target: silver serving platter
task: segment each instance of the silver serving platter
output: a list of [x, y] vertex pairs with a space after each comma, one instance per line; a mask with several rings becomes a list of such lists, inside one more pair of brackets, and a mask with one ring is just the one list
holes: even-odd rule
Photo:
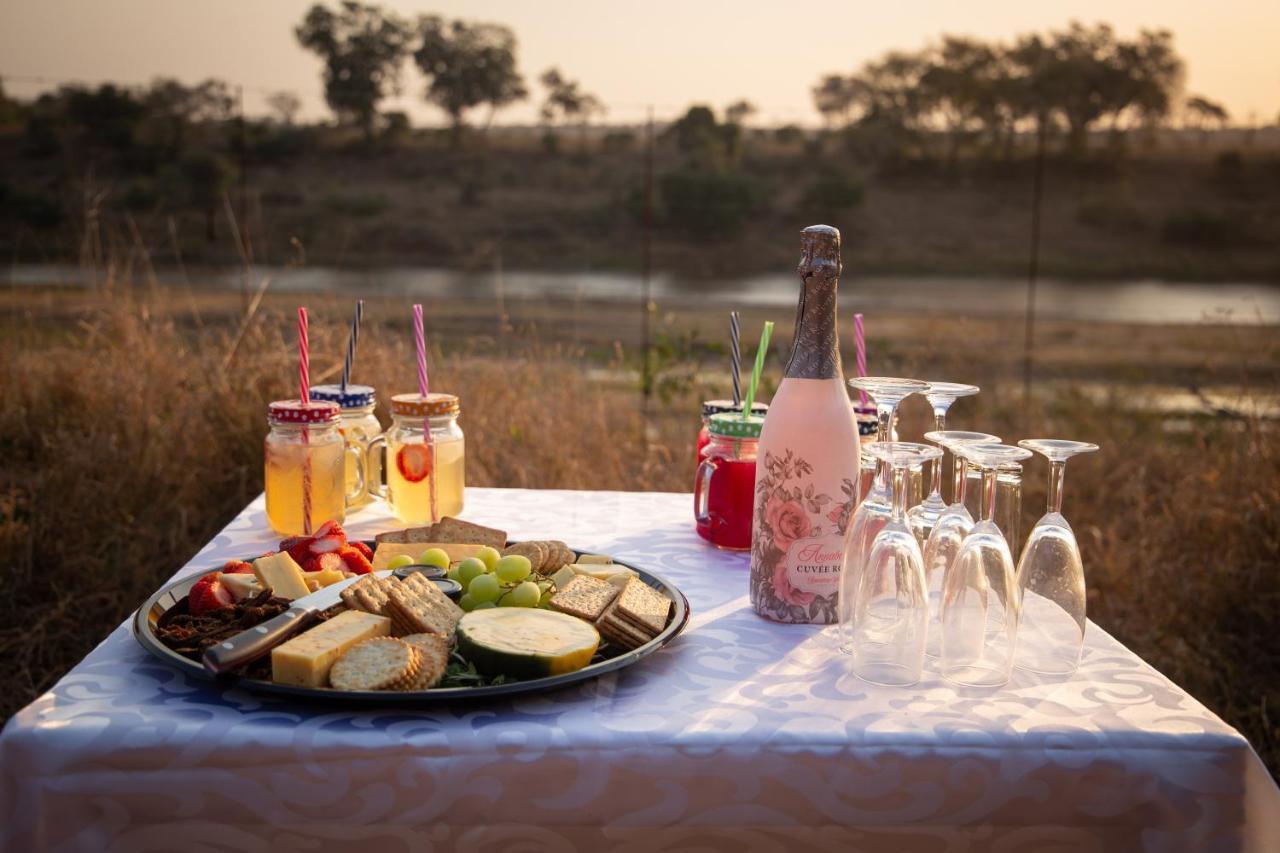
[[[154, 629], [161, 616], [181, 601], [196, 582], [211, 571], [220, 571], [221, 563], [166, 585], [154, 594], [135, 612], [132, 622], [133, 634], [143, 648], [162, 661], [192, 678], [300, 700], [381, 705], [426, 704], [465, 701], [547, 691], [596, 678], [632, 665], [666, 645], [686, 627], [690, 612], [687, 598], [676, 586], [657, 574], [628, 562], [617, 560], [615, 564], [635, 570], [642, 581], [673, 600], [673, 613], [665, 629], [652, 640], [637, 649], [628, 651], [607, 645], [588, 666], [574, 672], [523, 681], [510, 681], [495, 685], [437, 688], [421, 691], [350, 691], [279, 684], [269, 681], [232, 675], [214, 677], [199, 664], [170, 649], [157, 638]], [[575, 550], [575, 557], [591, 552]]]

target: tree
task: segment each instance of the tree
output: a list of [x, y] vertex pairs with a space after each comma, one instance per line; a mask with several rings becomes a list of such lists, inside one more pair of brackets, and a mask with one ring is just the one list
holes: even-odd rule
[[344, 0], [336, 12], [318, 4], [313, 6], [294, 32], [300, 44], [321, 57], [325, 63], [324, 81], [326, 102], [341, 121], [353, 123], [362, 130], [367, 143], [374, 139], [379, 102], [398, 90], [400, 68], [411, 37], [410, 27], [403, 19], [376, 6], [361, 4], [352, 0]]
[[275, 114], [278, 121], [285, 126], [292, 126], [302, 106], [301, 100], [294, 92], [281, 90], [270, 94], [266, 100], [267, 104]]
[[831, 74], [823, 77], [819, 84], [811, 90], [816, 108], [829, 126], [844, 126], [850, 123], [851, 115], [855, 108], [866, 108], [869, 100], [867, 91], [860, 80], [836, 74]]
[[554, 124], [557, 120], [565, 122], [576, 121], [580, 126], [584, 150], [586, 141], [586, 129], [592, 117], [604, 113], [605, 109], [601, 101], [595, 96], [582, 90], [577, 82], [567, 79], [555, 68], [550, 68], [542, 74], [539, 80], [548, 92], [540, 111], [541, 119], [548, 124]]
[[932, 106], [938, 115], [949, 138], [947, 156], [948, 162], [954, 166], [964, 139], [984, 128], [990, 130], [998, 127], [1000, 119], [997, 104], [997, 83], [1001, 69], [997, 49], [972, 39], [946, 36], [937, 51], [931, 51], [920, 79], [923, 102]]
[[454, 131], [454, 145], [460, 143], [467, 111], [483, 105], [490, 106], [485, 128], [489, 126], [497, 109], [528, 96], [528, 92], [516, 67], [516, 38], [510, 29], [501, 25], [486, 23], [471, 23], [459, 20], [448, 22], [438, 16], [425, 16], [419, 19], [418, 29], [420, 44], [412, 57], [428, 82], [424, 98], [444, 111], [450, 118]]
[[211, 78], [191, 88], [174, 79], [156, 78], [143, 97], [143, 104], [154, 130], [151, 136], [153, 142], [158, 142], [167, 158], [176, 159], [182, 155], [187, 145], [190, 128], [195, 124], [226, 121], [233, 112], [234, 100], [226, 83]]
[[726, 122], [740, 126], [744, 126], [747, 120], [758, 112], [756, 106], [746, 99], [742, 99], [733, 103], [726, 107], [725, 112]]
[[236, 176], [236, 169], [220, 155], [206, 151], [195, 151], [185, 156], [179, 163], [179, 168], [185, 182], [190, 202], [204, 209], [206, 220], [206, 238], [209, 243], [216, 241], [216, 213], [218, 204]]

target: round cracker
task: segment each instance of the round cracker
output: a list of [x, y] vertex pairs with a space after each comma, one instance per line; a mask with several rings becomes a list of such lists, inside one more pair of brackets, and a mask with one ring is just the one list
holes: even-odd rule
[[330, 683], [333, 688], [345, 690], [378, 690], [409, 682], [416, 676], [421, 665], [417, 650], [412, 646], [398, 639], [387, 637], [377, 637], [361, 642], [354, 646], [335, 662], [330, 672]]
[[530, 560], [531, 566], [537, 572], [546, 560], [547, 556], [546, 550], [542, 542], [529, 540], [529, 541], [519, 542], [509, 546], [502, 552], [504, 556], [515, 554], [524, 556]]

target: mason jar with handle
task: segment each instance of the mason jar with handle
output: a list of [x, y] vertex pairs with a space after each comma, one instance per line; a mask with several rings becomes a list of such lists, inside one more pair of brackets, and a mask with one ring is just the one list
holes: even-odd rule
[[[377, 399], [375, 390], [372, 386], [348, 384], [345, 389], [339, 384], [325, 384], [311, 387], [310, 392], [311, 399], [336, 403], [340, 406], [339, 430], [347, 441], [359, 445], [362, 456], [367, 456], [367, 446], [384, 431], [375, 413]], [[356, 482], [356, 465], [352, 456], [348, 455], [345, 475], [347, 492], [350, 493]], [[366, 459], [365, 480], [370, 483], [380, 482], [381, 471], [372, 467], [373, 459]], [[355, 502], [347, 504], [349, 508], [366, 505], [373, 498], [363, 485]]]
[[456, 394], [432, 393], [424, 397], [418, 394], [398, 394], [391, 399], [392, 425], [385, 433], [370, 443], [368, 452], [370, 460], [380, 460], [386, 483], [370, 482], [370, 492], [385, 499], [398, 519], [406, 524], [433, 523], [445, 516], [456, 516], [462, 511], [464, 503], [465, 437], [458, 423], [460, 401]]
[[[267, 518], [272, 529], [284, 536], [308, 535], [327, 521], [344, 521], [346, 508], [365, 491], [365, 454], [361, 444], [346, 441], [339, 430], [340, 410], [336, 403], [324, 401], [303, 402], [295, 399], [272, 402], [269, 406], [269, 431], [264, 443], [264, 484]], [[346, 459], [350, 459], [356, 476], [350, 490], [346, 487]]]
[[751, 542], [758, 440], [764, 420], [762, 416], [745, 417], [731, 413], [712, 414], [708, 422], [709, 440], [695, 476], [695, 521], [698, 534], [716, 547], [728, 550], [750, 550]]

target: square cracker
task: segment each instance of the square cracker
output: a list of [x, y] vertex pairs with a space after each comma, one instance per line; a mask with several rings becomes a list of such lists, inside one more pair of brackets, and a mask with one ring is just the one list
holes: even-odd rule
[[611, 643], [628, 650], [638, 648], [651, 640], [653, 636], [623, 620], [617, 614], [618, 599], [616, 598], [609, 605], [599, 619], [595, 621], [595, 626], [601, 635]]
[[386, 617], [386, 608], [390, 590], [396, 582], [390, 578], [369, 575], [354, 583], [340, 593], [341, 598], [348, 608]]
[[411, 528], [377, 534], [375, 538], [378, 544], [391, 543], [404, 544], [436, 541], [431, 538], [435, 529], [435, 524], [421, 527]]
[[551, 608], [587, 621], [593, 622], [599, 618], [618, 593], [618, 589], [609, 583], [587, 576], [577, 576], [563, 589], [555, 593], [549, 601]]
[[617, 599], [617, 614], [638, 627], [655, 636], [665, 628], [671, 607], [671, 600], [661, 593], [646, 584], [638, 578], [632, 578], [626, 583]]
[[452, 638], [457, 623], [462, 615], [462, 610], [429, 581], [423, 579], [425, 585], [409, 585], [402, 582], [389, 593], [387, 612], [397, 629], [405, 634], [430, 633]]
[[433, 532], [436, 537], [435, 541], [443, 543], [476, 544], [486, 545], [501, 550], [507, 541], [507, 532], [446, 516], [439, 522], [433, 526]]

